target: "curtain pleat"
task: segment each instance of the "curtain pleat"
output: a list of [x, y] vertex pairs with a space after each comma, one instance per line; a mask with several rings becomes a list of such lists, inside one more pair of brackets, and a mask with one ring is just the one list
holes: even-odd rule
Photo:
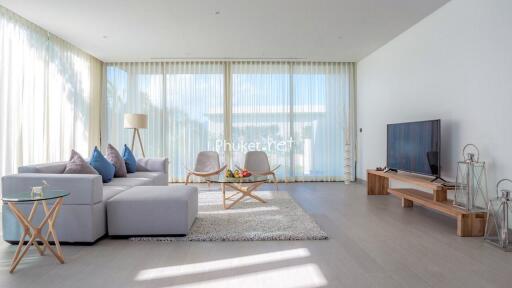
[[28, 164], [61, 161], [68, 159], [71, 149], [75, 149], [87, 157], [92, 146], [99, 144], [99, 121], [101, 65], [97, 59], [4, 8], [0, 6], [0, 157], [0, 176], [15, 173], [19, 166]]

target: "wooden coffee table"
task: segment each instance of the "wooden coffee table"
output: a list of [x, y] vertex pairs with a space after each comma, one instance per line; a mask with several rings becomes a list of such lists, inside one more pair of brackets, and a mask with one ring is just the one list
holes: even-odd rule
[[[266, 201], [252, 193], [258, 188], [258, 187], [265, 183], [269, 180], [268, 176], [253, 175], [249, 177], [240, 178], [226, 177], [223, 175], [217, 175], [219, 176], [208, 177], [208, 181], [213, 183], [217, 183], [221, 184], [221, 189], [223, 196], [223, 203], [224, 209], [229, 209], [238, 203], [243, 199], [247, 197], [254, 199], [262, 203], [266, 203]], [[235, 190], [234, 194], [226, 196], [226, 186]], [[229, 201], [233, 201], [228, 205], [227, 202]], [[237, 199], [236, 196], [240, 196]]]

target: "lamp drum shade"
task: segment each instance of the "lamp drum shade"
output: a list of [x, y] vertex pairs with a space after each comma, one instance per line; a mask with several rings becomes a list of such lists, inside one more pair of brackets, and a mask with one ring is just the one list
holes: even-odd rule
[[127, 113], [125, 114], [124, 115], [124, 128], [135, 128], [142, 129], [147, 128], [147, 115], [145, 114], [135, 114]]

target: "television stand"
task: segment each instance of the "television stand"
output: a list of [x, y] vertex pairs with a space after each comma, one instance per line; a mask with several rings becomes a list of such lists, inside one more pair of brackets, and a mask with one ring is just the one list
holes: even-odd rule
[[397, 174], [398, 170], [390, 168], [384, 168], [386, 169], [382, 172], [386, 173], [391, 172], [396, 172]]
[[[420, 205], [437, 211], [457, 219], [457, 235], [463, 237], [478, 237], [484, 235], [485, 228], [486, 212], [481, 212], [473, 213], [454, 206], [452, 200], [447, 199], [447, 188], [439, 183], [432, 182], [427, 178], [406, 173], [388, 173], [381, 171], [367, 170], [367, 195], [385, 195], [392, 194], [402, 199], [402, 208], [412, 208], [415, 203]], [[428, 190], [433, 192], [429, 193], [412, 188], [390, 188], [389, 180], [397, 181]]]

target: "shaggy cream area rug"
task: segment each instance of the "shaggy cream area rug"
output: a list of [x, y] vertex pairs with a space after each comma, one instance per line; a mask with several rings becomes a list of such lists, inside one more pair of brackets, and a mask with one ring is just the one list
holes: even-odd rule
[[328, 239], [327, 235], [315, 222], [292, 198], [287, 192], [257, 191], [256, 195], [264, 199], [268, 203], [262, 203], [247, 197], [232, 208], [227, 210], [223, 208], [221, 191], [199, 191], [199, 210], [198, 215], [188, 235], [183, 237], [132, 237], [131, 240], [140, 241], [245, 241], [268, 240], [319, 240]]

